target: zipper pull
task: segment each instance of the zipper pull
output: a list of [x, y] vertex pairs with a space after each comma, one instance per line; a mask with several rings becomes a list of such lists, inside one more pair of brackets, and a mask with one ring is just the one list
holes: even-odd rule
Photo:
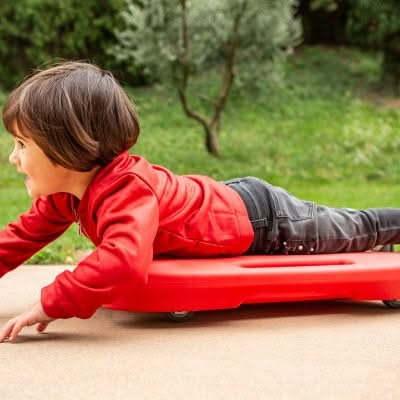
[[78, 225], [78, 235], [81, 236], [82, 236], [82, 232], [81, 223], [76, 209], [74, 207], [75, 220], [77, 221], [75, 221]]

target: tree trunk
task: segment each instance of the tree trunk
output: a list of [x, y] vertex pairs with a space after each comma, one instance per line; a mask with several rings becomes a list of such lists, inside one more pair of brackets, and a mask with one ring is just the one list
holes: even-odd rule
[[395, 33], [386, 38], [385, 42], [384, 51], [384, 57], [382, 69], [382, 83], [385, 89], [387, 89], [395, 95], [398, 96], [400, 95], [400, 32]]
[[207, 127], [206, 129], [205, 127], [206, 142], [205, 142], [207, 150], [209, 153], [217, 158], [221, 158], [221, 154], [219, 144], [217, 133], [216, 131], [209, 127]]
[[309, 44], [323, 44], [340, 45], [347, 44], [346, 24], [348, 11], [351, 5], [351, 0], [342, 0], [337, 3], [337, 9], [333, 11], [329, 11], [323, 8], [312, 10], [310, 6], [311, 0], [302, 0], [298, 3], [297, 10], [297, 15], [301, 16], [304, 43]]

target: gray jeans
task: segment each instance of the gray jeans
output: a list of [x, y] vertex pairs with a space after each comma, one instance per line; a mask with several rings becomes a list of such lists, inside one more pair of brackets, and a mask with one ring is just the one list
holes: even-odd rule
[[278, 253], [289, 254], [356, 252], [369, 250], [378, 245], [400, 244], [400, 208], [374, 208], [363, 210], [358, 210], [346, 208], [335, 208], [318, 205], [312, 202], [299, 199], [289, 193], [285, 190], [253, 177], [246, 177], [228, 180], [224, 182], [241, 196], [246, 206], [255, 234], [253, 242], [247, 253], [252, 254]]

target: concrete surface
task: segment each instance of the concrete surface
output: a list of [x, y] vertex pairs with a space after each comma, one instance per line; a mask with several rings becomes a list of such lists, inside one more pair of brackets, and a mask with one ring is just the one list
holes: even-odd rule
[[[256, 305], [233, 310], [197, 313], [191, 321], [180, 324], [169, 322], [163, 315], [120, 312], [100, 309], [91, 320], [72, 319], [55, 321], [49, 327], [47, 333], [37, 334], [33, 327], [25, 329], [16, 343], [7, 342], [0, 344], [0, 357], [2, 368], [0, 379], [0, 397], [5, 400], [92, 399], [243, 399], [364, 399], [399, 399], [400, 393], [400, 310], [389, 310], [379, 302], [321, 301], [312, 302]], [[49, 282], [66, 267], [59, 266], [24, 266], [0, 279], [0, 325], [38, 300], [41, 287]]]

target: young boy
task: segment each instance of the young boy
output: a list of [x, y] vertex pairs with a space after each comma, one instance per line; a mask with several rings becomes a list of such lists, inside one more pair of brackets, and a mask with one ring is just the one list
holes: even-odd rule
[[134, 277], [139, 284], [146, 284], [148, 268], [154, 256], [195, 257], [233, 256], [241, 254], [296, 253], [321, 253], [369, 250], [378, 245], [400, 243], [400, 209], [371, 209], [362, 211], [329, 208], [295, 198], [284, 190], [252, 177], [240, 178], [221, 183], [204, 176], [177, 176], [165, 168], [151, 164], [140, 156], [128, 154], [128, 149], [135, 144], [139, 133], [139, 122], [135, 111], [127, 96], [111, 74], [91, 64], [68, 62], [40, 72], [30, 77], [11, 93], [3, 109], [3, 120], [6, 128], [12, 135], [16, 144], [8, 159], [24, 177], [28, 193], [34, 200], [30, 210], [0, 232], [0, 276], [12, 270], [59, 236], [74, 222], [79, 223], [82, 233], [95, 244], [96, 249], [76, 266], [74, 271], [64, 271], [49, 285], [42, 289], [41, 298], [32, 308], [10, 320], [0, 331], [0, 343], [8, 336], [13, 342], [23, 327], [38, 324], [37, 330], [42, 332], [53, 319], [73, 317], [88, 318], [103, 304], [111, 303], [120, 283]]

